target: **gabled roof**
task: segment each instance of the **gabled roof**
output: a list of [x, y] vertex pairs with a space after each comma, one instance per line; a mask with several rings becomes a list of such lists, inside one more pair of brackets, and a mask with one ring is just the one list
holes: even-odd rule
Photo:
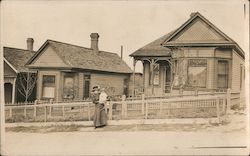
[[26, 62], [34, 55], [35, 51], [31, 51], [23, 49], [14, 48], [8, 47], [4, 47], [4, 59], [6, 59], [6, 63], [13, 68], [13, 69], [16, 73], [23, 72], [27, 72], [29, 71], [28, 68], [25, 67]]
[[[171, 39], [174, 39], [179, 33], [185, 29], [193, 22], [198, 19], [202, 20], [205, 23], [210, 27], [213, 29], [209, 29], [216, 32], [223, 37], [224, 37], [224, 40], [213, 40], [212, 42], [227, 43], [234, 42], [233, 40], [220, 30], [214, 25], [198, 12], [194, 12], [196, 13], [192, 13], [190, 18], [183, 24], [170, 35], [162, 44], [163, 45], [167, 44], [172, 41], [174, 41]], [[208, 37], [206, 36], [203, 34], [202, 34], [204, 38]], [[205, 42], [202, 40], [198, 41], [201, 42]], [[195, 35], [197, 34], [192, 34]], [[209, 35], [208, 33], [207, 35]], [[211, 43], [211, 41], [209, 42]]]
[[48, 46], [51, 46], [54, 51], [55, 51], [65, 64], [67, 64], [69, 68], [82, 69], [101, 71], [111, 72], [118, 73], [132, 73], [132, 71], [128, 65], [120, 58], [118, 54], [109, 52], [101, 51], [95, 51], [92, 49], [79, 46], [61, 42], [52, 40], [47, 40], [33, 57], [27, 63], [28, 67], [31, 67], [35, 60], [40, 58], [38, 57], [42, 55], [43, 51], [44, 53], [43, 49]]
[[[170, 52], [170, 47], [187, 46], [229, 46], [233, 47], [244, 59], [244, 52], [234, 40], [233, 40], [220, 30], [204, 17], [198, 12], [194, 12], [196, 13], [192, 13], [190, 18], [176, 30], [169, 33], [154, 41], [147, 45], [142, 48], [139, 49], [130, 55], [130, 56], [134, 57], [147, 56], [167, 56], [171, 55]], [[192, 34], [192, 37], [204, 37], [204, 40], [198, 40], [186, 41], [176, 40], [177, 36], [182, 32], [193, 23], [193, 22], [198, 19], [208, 25], [209, 28], [215, 33], [220, 35], [223, 39], [213, 40], [209, 40], [209, 35], [211, 35], [210, 37], [215, 34], [199, 34], [199, 32], [196, 33], [198, 34]]]

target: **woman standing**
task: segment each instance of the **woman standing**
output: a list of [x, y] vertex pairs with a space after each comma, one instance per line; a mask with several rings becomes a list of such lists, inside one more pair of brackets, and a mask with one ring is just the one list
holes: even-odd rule
[[92, 100], [95, 105], [94, 122], [94, 124], [95, 128], [102, 127], [106, 125], [107, 123], [107, 116], [105, 112], [105, 107], [103, 102], [104, 100], [102, 95], [100, 100], [100, 88], [99, 86], [95, 86], [94, 88], [93, 86], [92, 96]]

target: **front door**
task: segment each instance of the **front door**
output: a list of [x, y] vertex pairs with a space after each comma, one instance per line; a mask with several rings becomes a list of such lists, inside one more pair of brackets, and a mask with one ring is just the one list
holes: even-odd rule
[[83, 92], [84, 94], [84, 98], [89, 98], [90, 94], [90, 75], [88, 74], [86, 75], [84, 75], [84, 87], [82, 88], [84, 88]]
[[12, 103], [12, 84], [10, 83], [5, 83], [4, 86], [5, 102], [6, 103]]

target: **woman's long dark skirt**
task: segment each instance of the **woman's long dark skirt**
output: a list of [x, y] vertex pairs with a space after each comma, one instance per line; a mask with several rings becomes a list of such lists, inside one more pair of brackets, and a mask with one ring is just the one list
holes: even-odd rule
[[104, 104], [103, 104], [97, 103], [99, 104], [95, 104], [95, 108], [94, 119], [94, 126], [97, 127], [101, 127], [106, 125], [107, 123], [107, 116], [105, 112], [105, 109]]

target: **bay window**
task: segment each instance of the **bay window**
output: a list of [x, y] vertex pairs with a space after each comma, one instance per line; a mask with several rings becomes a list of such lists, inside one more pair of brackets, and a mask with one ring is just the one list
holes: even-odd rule
[[188, 63], [188, 82], [189, 86], [194, 87], [206, 87], [207, 71], [207, 63], [206, 59], [190, 59]]

